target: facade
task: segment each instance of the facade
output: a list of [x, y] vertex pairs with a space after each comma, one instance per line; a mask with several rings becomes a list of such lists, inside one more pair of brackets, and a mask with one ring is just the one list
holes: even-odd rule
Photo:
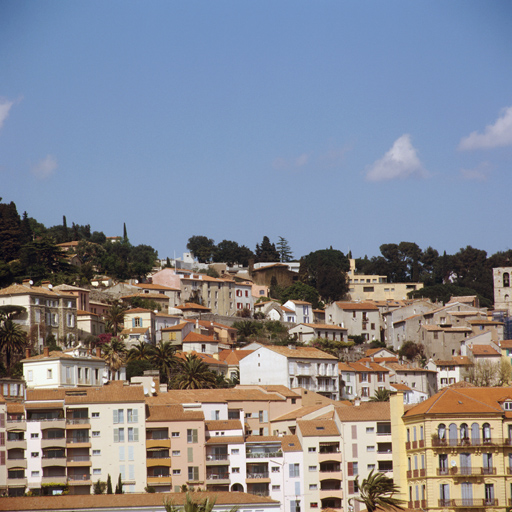
[[308, 324], [313, 321], [313, 317], [312, 304], [308, 302], [304, 301], [294, 300], [289, 300], [283, 304], [283, 307], [294, 311], [295, 315], [295, 323]]
[[357, 335], [363, 336], [366, 341], [376, 340], [380, 340], [381, 336], [380, 330], [380, 316], [378, 306], [370, 302], [334, 302], [327, 307], [325, 311], [327, 323], [336, 325], [347, 329], [348, 336]]
[[307, 344], [314, 340], [314, 339], [321, 338], [334, 341], [344, 342], [348, 341], [347, 334], [347, 329], [339, 326], [317, 323], [301, 323], [289, 329], [288, 331], [291, 336], [296, 335], [299, 342], [303, 342]]
[[503, 310], [507, 312], [509, 316], [512, 314], [512, 302], [511, 283], [512, 267], [501, 267], [497, 268], [493, 268], [494, 301], [494, 306], [496, 310]]
[[469, 509], [474, 510], [506, 510], [512, 500], [512, 488], [509, 476], [512, 470], [512, 420], [508, 411], [512, 410], [512, 394], [510, 388], [447, 387], [429, 399], [405, 412], [401, 393], [391, 397], [391, 416], [393, 424], [393, 444], [394, 480], [401, 490], [401, 497], [407, 501], [410, 508], [457, 511]]
[[389, 370], [385, 367], [373, 362], [365, 361], [367, 362], [342, 363], [338, 363], [338, 368], [340, 375], [340, 395], [341, 399], [349, 399], [347, 400], [359, 399], [363, 401], [368, 401], [374, 396], [376, 391], [381, 390], [390, 390], [390, 385]]
[[317, 392], [335, 400], [339, 399], [338, 375], [337, 366], [337, 358], [317, 349], [309, 347], [301, 347], [263, 346], [253, 351], [239, 362], [240, 368], [240, 384], [245, 385], [280, 385], [292, 388], [298, 387]]

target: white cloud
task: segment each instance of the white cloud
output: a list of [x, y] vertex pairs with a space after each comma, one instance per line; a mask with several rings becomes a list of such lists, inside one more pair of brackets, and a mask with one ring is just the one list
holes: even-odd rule
[[464, 180], [473, 181], [486, 181], [488, 178], [491, 170], [489, 162], [481, 162], [476, 168], [472, 169], [460, 169], [461, 176]]
[[3, 126], [3, 122], [8, 118], [9, 112], [14, 103], [6, 100], [0, 100], [0, 130]]
[[48, 178], [52, 176], [55, 172], [57, 168], [57, 161], [52, 155], [48, 155], [32, 167], [31, 171], [34, 176], [39, 179], [43, 180]]
[[462, 138], [458, 147], [459, 150], [464, 150], [487, 149], [512, 145], [512, 107], [507, 107], [504, 111], [503, 115], [497, 119], [494, 124], [486, 126], [484, 133], [479, 133], [475, 131], [466, 137]]
[[366, 181], [387, 181], [397, 179], [404, 179], [412, 176], [425, 177], [428, 175], [418, 157], [416, 149], [412, 145], [409, 134], [404, 134], [394, 142], [393, 146], [384, 156], [369, 167], [366, 173]]

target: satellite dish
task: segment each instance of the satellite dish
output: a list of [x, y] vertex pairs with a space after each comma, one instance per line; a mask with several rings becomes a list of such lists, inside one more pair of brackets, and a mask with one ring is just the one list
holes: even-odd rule
[[49, 284], [48, 287], [50, 290], [53, 289], [53, 285], [51, 284]]
[[139, 282], [136, 278], [134, 281], [134, 284], [138, 284]]
[[451, 461], [451, 466], [454, 467], [458, 466], [457, 465], [456, 461], [454, 460]]
[[34, 284], [33, 280], [30, 280], [29, 283], [31, 286]]

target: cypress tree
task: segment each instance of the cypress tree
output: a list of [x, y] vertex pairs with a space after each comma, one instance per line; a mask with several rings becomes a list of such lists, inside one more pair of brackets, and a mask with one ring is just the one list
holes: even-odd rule
[[115, 494], [123, 494], [123, 486], [121, 476], [121, 474], [119, 474], [118, 480], [115, 491]]
[[107, 494], [113, 494], [111, 478], [110, 474], [108, 474], [107, 483]]
[[125, 242], [126, 242], [128, 238], [127, 235], [126, 223], [124, 223], [123, 228], [123, 238]]

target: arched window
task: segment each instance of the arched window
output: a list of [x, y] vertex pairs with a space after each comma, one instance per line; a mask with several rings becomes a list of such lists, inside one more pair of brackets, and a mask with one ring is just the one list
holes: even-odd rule
[[466, 440], [469, 438], [468, 425], [465, 423], [464, 423], [460, 425], [460, 439], [462, 440]]
[[488, 423], [484, 423], [482, 427], [483, 439], [484, 443], [489, 443], [491, 440], [491, 433], [490, 424]]
[[457, 428], [456, 424], [452, 423], [449, 427], [449, 444], [453, 446], [456, 446], [458, 441], [457, 436]]
[[480, 428], [478, 423], [473, 423], [471, 427], [471, 437], [472, 445], [476, 445], [480, 444]]
[[510, 287], [510, 276], [508, 272], [505, 272], [503, 275], [503, 287]]
[[446, 439], [446, 428], [445, 424], [439, 424], [438, 427], [438, 436], [440, 440]]

